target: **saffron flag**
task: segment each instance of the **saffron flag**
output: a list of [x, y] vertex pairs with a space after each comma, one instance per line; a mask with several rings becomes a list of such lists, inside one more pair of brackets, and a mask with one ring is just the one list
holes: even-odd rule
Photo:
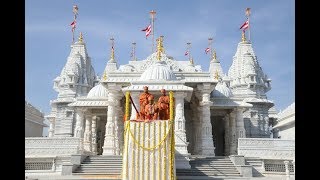
[[210, 48], [208, 46], [205, 50], [206, 55], [210, 50]]
[[151, 31], [151, 24], [144, 29], [141, 30], [144, 31], [146, 32], [146, 38], [150, 35]]
[[244, 31], [249, 27], [249, 20], [245, 20], [247, 21], [245, 22], [244, 23], [240, 28], [241, 29]]
[[185, 54], [186, 57], [189, 53], [189, 51], [186, 51]]
[[72, 31], [73, 33], [76, 27], [76, 20], [75, 20], [70, 24], [72, 28]]

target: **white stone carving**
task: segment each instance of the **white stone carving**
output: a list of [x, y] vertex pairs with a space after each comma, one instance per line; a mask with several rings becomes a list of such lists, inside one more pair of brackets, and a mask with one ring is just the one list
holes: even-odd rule
[[42, 138], [25, 138], [25, 155], [26, 157], [35, 156], [48, 156], [67, 155], [74, 154], [78, 153], [79, 143], [79, 138], [75, 137], [56, 137], [44, 138], [40, 137]]
[[272, 139], [268, 138], [239, 138], [238, 141], [238, 153], [239, 155], [243, 155], [247, 157], [259, 157], [265, 159], [294, 159], [295, 155], [295, 141], [293, 140]]

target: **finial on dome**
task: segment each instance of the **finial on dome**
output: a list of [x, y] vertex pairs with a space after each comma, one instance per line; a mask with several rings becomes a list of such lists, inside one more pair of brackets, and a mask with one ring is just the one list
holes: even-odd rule
[[110, 61], [114, 61], [114, 38], [112, 37], [110, 38], [112, 49], [111, 47], [111, 52]]
[[103, 75], [103, 80], [107, 80], [106, 70]]
[[213, 50], [212, 58], [212, 62], [213, 61], [217, 59], [216, 54], [216, 50]]
[[246, 42], [245, 31], [242, 31], [242, 42]]
[[190, 64], [193, 65], [194, 65], [194, 61], [192, 56], [190, 59]]
[[163, 37], [165, 36], [160, 36], [157, 40], [158, 44], [157, 42], [157, 58], [160, 62], [161, 56], [161, 52], [164, 53], [163, 42]]
[[83, 35], [81, 31], [78, 39], [78, 41], [81, 43], [83, 43]]

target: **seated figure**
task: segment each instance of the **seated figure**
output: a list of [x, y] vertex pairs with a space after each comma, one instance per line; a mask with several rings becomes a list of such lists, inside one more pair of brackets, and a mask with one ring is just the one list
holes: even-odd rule
[[154, 97], [152, 96], [151, 95], [148, 99], [148, 103], [149, 104], [145, 105], [144, 114], [144, 119], [145, 121], [154, 120], [158, 119], [158, 107], [154, 102]]

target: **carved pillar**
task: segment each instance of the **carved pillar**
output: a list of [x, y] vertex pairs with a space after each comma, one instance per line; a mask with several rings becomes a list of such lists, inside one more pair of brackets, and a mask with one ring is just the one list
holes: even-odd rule
[[87, 151], [91, 152], [91, 140], [92, 142], [91, 135], [91, 128], [92, 116], [91, 114], [87, 114], [85, 115], [86, 121], [84, 136], [84, 150]]
[[229, 129], [230, 125], [230, 120], [229, 115], [226, 115], [223, 120], [224, 120], [225, 130], [225, 155], [226, 156], [230, 155], [230, 127]]
[[243, 108], [237, 108], [236, 111], [236, 148], [238, 145], [238, 138], [245, 138], [246, 136], [245, 128], [244, 127], [243, 112]]
[[234, 111], [233, 111], [229, 114], [230, 120], [230, 155], [236, 155], [237, 153], [237, 146], [236, 142], [237, 144], [236, 129], [236, 115]]
[[214, 151], [215, 147], [214, 146], [212, 132], [212, 128], [210, 116], [210, 107], [213, 103], [210, 100], [210, 93], [213, 89], [214, 87], [210, 84], [205, 83], [201, 85], [198, 85], [197, 87], [199, 91], [196, 94], [196, 95], [200, 101], [199, 104], [199, 108], [198, 106], [199, 113], [198, 120], [200, 124], [198, 126], [196, 132], [197, 133], [196, 138], [197, 136], [196, 142], [201, 142], [197, 144], [200, 146], [197, 150], [199, 154], [204, 155], [215, 155]]
[[120, 108], [120, 100], [122, 96], [122, 92], [119, 90], [117, 88], [113, 83], [112, 85], [108, 85], [108, 91], [109, 89], [108, 97], [108, 101], [110, 102], [108, 107], [106, 128], [105, 132], [105, 136], [103, 150], [103, 155], [115, 155], [119, 153], [120, 152], [119, 145], [119, 137], [118, 124], [115, 120], [120, 121], [119, 118], [119, 113], [118, 115]]
[[184, 97], [186, 97], [186, 94], [183, 92], [177, 92], [174, 94], [175, 102], [175, 146], [177, 151], [181, 154], [188, 154], [187, 148], [188, 144], [187, 140], [186, 139], [185, 119], [184, 112]]
[[[124, 139], [124, 122], [123, 124], [124, 113], [122, 109], [122, 108], [121, 104], [118, 110], [118, 117], [116, 118], [118, 134], [118, 148], [116, 148], [117, 155], [121, 155], [123, 151]], [[123, 103], [122, 105], [124, 105]]]
[[92, 142], [91, 151], [95, 156], [97, 153], [97, 142], [96, 144], [97, 138], [97, 131], [96, 124], [97, 126], [97, 121], [99, 117], [95, 116], [93, 116], [92, 119]]
[[[132, 99], [138, 111], [140, 111], [140, 107], [139, 98], [140, 92], [130, 92]], [[131, 114], [130, 119], [136, 119], [137, 114], [135, 109], [132, 103], [131, 105]]]
[[[123, 122], [123, 113], [122, 108], [120, 103], [113, 109], [115, 110], [114, 119], [115, 124], [114, 128], [115, 134], [115, 155], [120, 155], [122, 146], [122, 140], [121, 136], [123, 136], [122, 126]], [[117, 96], [117, 101], [119, 101], [121, 96]]]
[[285, 167], [286, 176], [289, 177], [290, 175], [289, 166], [289, 162], [290, 161], [286, 160], [284, 161]]
[[199, 121], [199, 110], [197, 102], [193, 99], [191, 106], [192, 110], [192, 121], [193, 127], [191, 127], [193, 134], [192, 133], [192, 138], [193, 146], [192, 144], [193, 150], [193, 154], [196, 155], [200, 154], [201, 141], [198, 141], [200, 134], [199, 132], [201, 128], [201, 123]]
[[84, 140], [84, 113], [85, 109], [76, 109], [76, 126], [74, 134], [74, 137], [78, 137], [80, 138], [79, 143], [79, 150], [81, 154], [84, 150], [84, 144], [83, 146]]
[[80, 139], [83, 135], [83, 130], [84, 118], [84, 114], [83, 110], [79, 109], [77, 109], [76, 112], [76, 125], [74, 133], [74, 137], [79, 137]]

